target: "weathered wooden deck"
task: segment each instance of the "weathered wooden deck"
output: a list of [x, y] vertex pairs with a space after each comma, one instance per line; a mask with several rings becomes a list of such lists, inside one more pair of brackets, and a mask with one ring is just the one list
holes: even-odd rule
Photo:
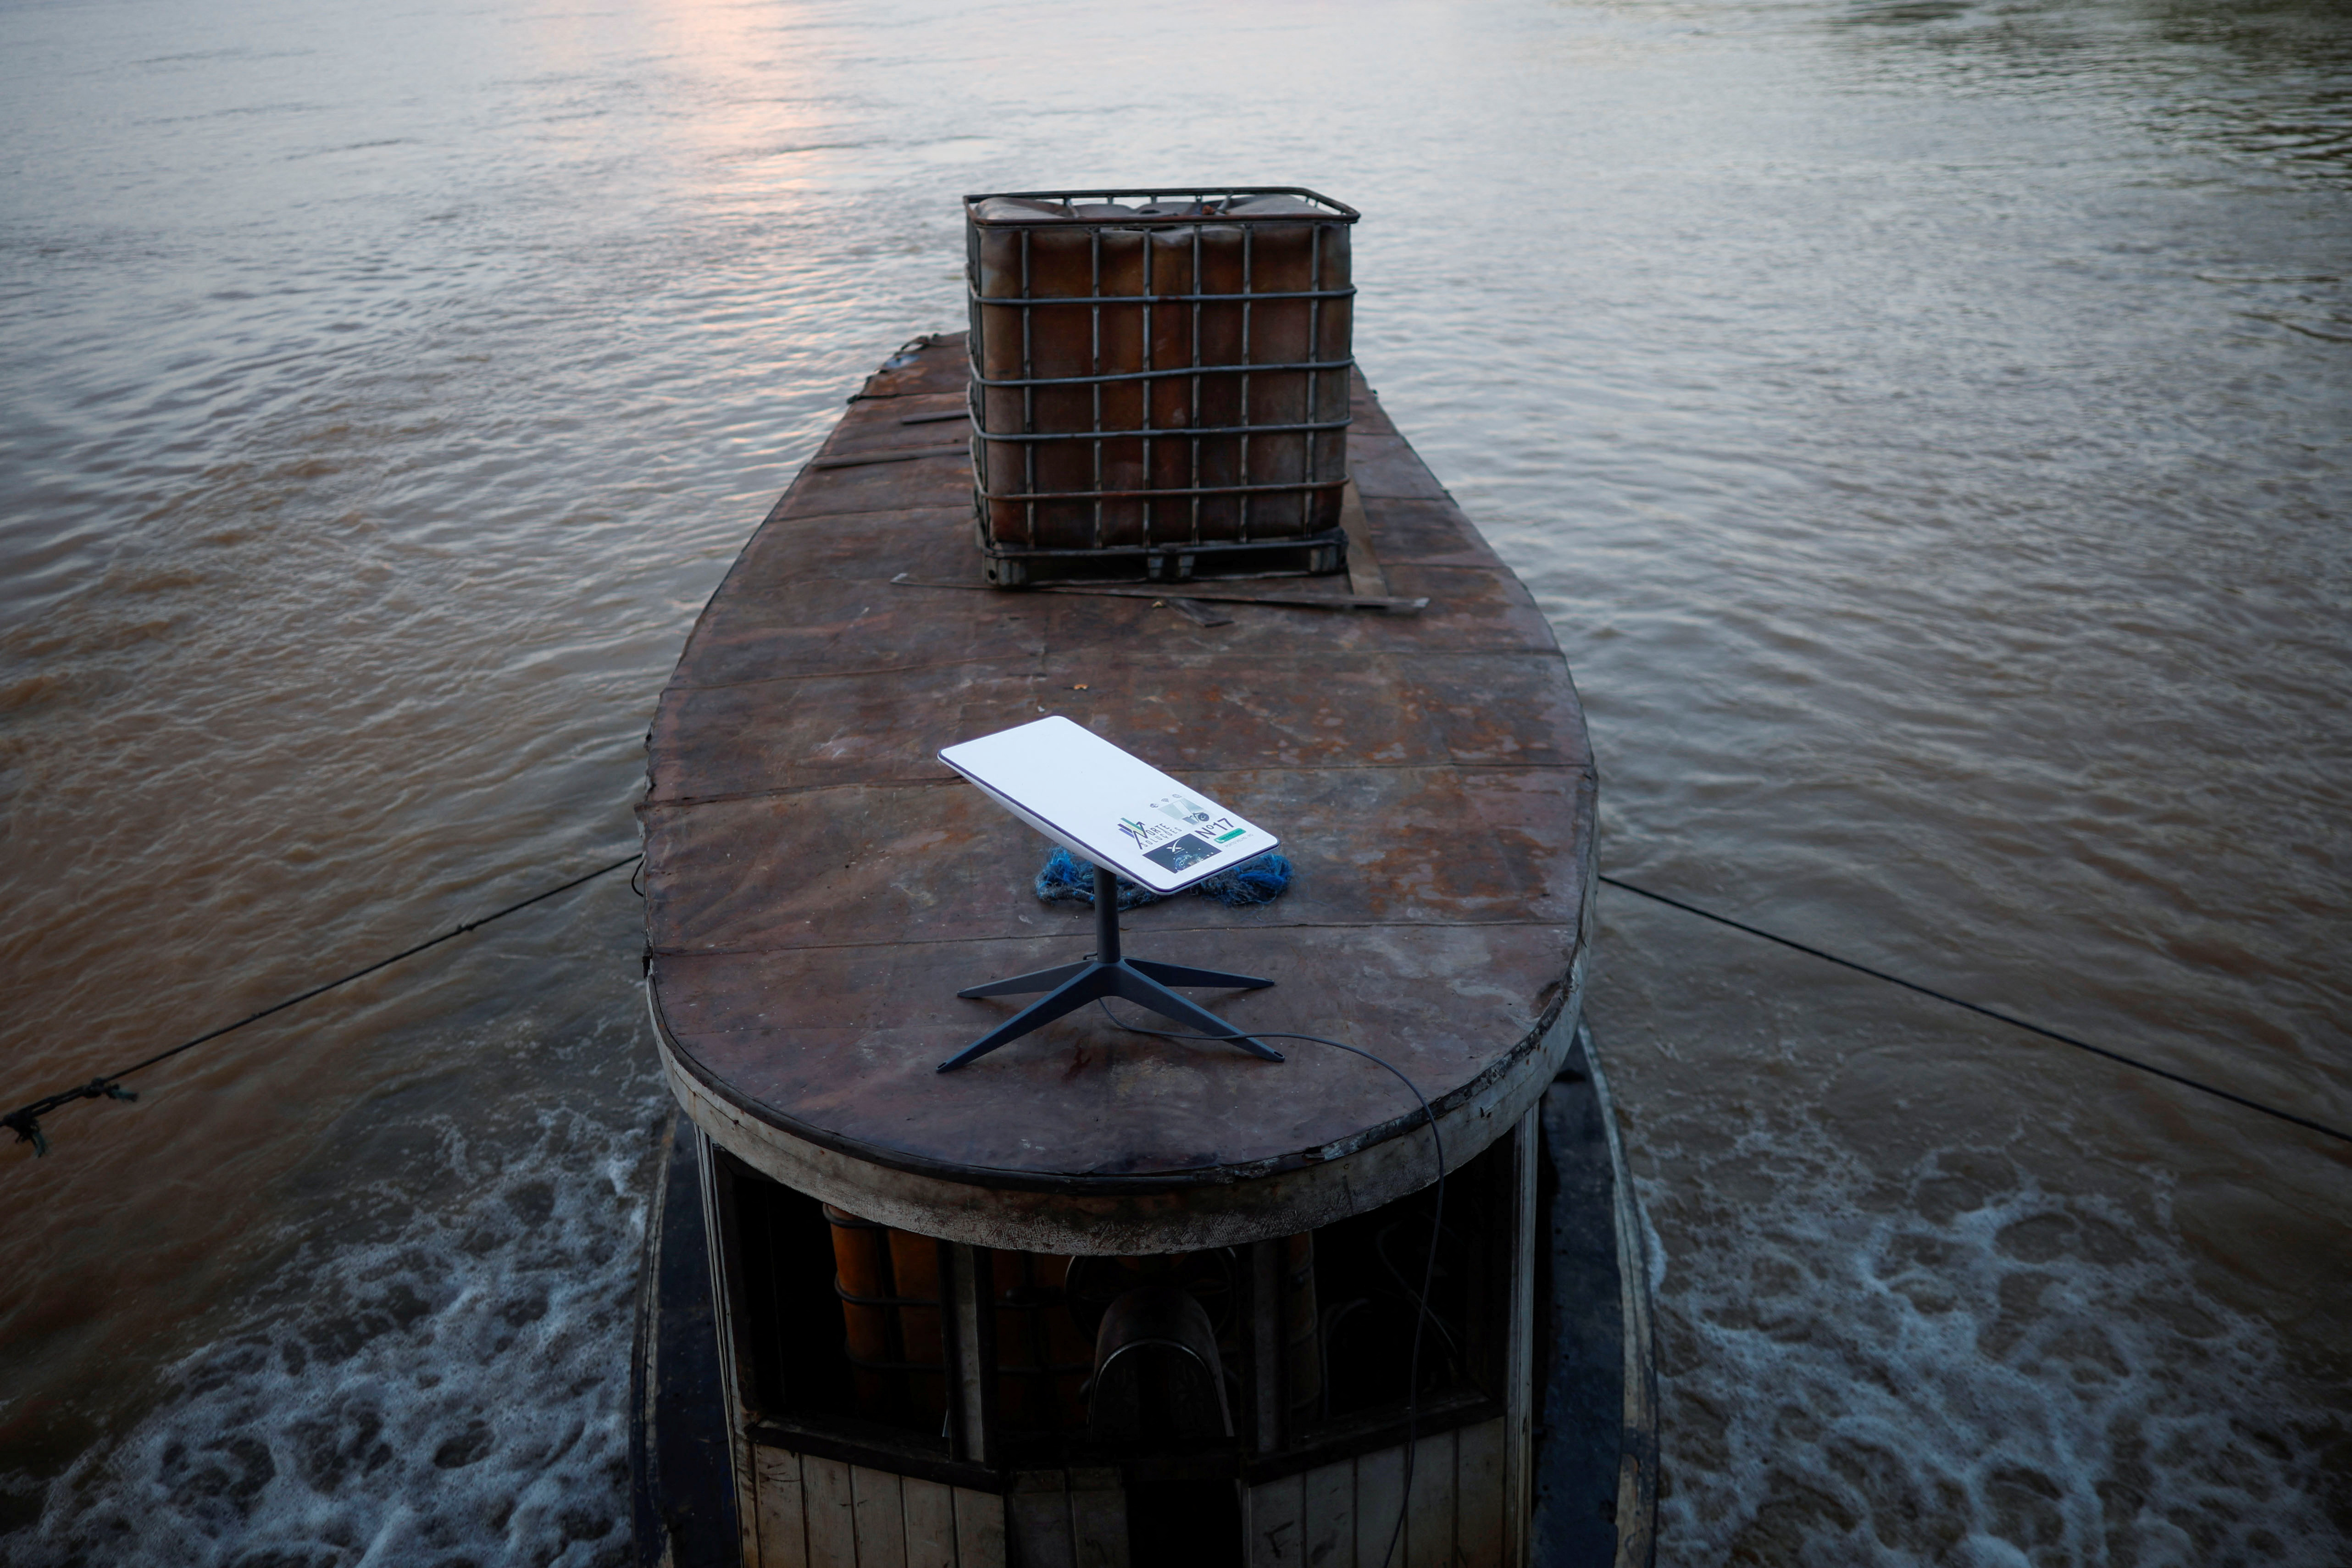
[[[1356, 1058], [1297, 1041], [1273, 1065], [1218, 1046], [1122, 1034], [1097, 1013], [1081, 1013], [949, 1076], [933, 1068], [1020, 1002], [958, 1000], [958, 988], [1076, 958], [1088, 946], [1088, 913], [1039, 904], [1030, 883], [1048, 846], [936, 760], [940, 746], [1062, 712], [1282, 833], [1297, 877], [1279, 903], [1240, 911], [1187, 895], [1127, 915], [1128, 949], [1148, 958], [1265, 973], [1273, 989], [1200, 997], [1240, 1030], [1297, 1030], [1356, 1042], [1408, 1072], [1444, 1113], [1450, 1155], [1465, 1160], [1532, 1103], [1567, 1048], [1591, 915], [1595, 777], [1578, 701], [1550, 628], [1358, 380], [1348, 449], [1370, 544], [1391, 592], [1430, 598], [1420, 615], [1227, 605], [1233, 623], [1207, 627], [1147, 599], [893, 587], [891, 578], [979, 582], [961, 422], [966, 370], [961, 339], [945, 338], [878, 372], [757, 532], [696, 625], [651, 729], [646, 823], [652, 995], [674, 1083], [719, 1140], [801, 1189], [833, 1197], [852, 1172], [867, 1192], [857, 1211], [954, 1239], [1057, 1250], [1162, 1249], [1174, 1211], [1228, 1212], [1176, 1241], [1288, 1232], [1409, 1190], [1431, 1175], [1417, 1110], [1391, 1077]], [[1265, 584], [1348, 592], [1347, 577]]]

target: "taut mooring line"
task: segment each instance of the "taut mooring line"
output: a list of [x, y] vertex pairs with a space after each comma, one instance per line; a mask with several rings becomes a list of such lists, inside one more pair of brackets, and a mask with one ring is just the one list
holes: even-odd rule
[[127, 1068], [94, 1078], [79, 1087], [56, 1092], [0, 1116], [0, 1124], [14, 1132], [20, 1143], [32, 1143], [37, 1156], [47, 1153], [47, 1142], [39, 1126], [39, 1118], [71, 1102], [83, 1099], [136, 1100], [137, 1092], [121, 1088], [119, 1081], [198, 1046], [314, 998], [462, 935], [643, 860], [642, 851], [596, 869], [479, 918], [460, 924], [449, 930], [336, 979], [321, 984], [158, 1053]]
[[2154, 1064], [1946, 993], [1610, 876], [1599, 874], [1601, 883], [1672, 907], [2070, 1046], [2340, 1141], [2352, 1143], [2352, 1134], [2186, 1076]]
[[[120, 1080], [535, 904], [644, 860], [642, 851], [597, 868], [355, 970], [191, 1039], [125, 1068], [41, 1098], [0, 1116], [0, 1125], [15, 1133], [20, 1143], [32, 1143], [38, 1156], [48, 1152], [39, 1119], [62, 1106], [81, 1099], [136, 1100], [137, 1092], [122, 1088]], [[2120, 1052], [1863, 964], [1601, 873], [1597, 880], [1615, 888], [1878, 979], [2342, 1142], [2352, 1143], [2352, 1134]]]

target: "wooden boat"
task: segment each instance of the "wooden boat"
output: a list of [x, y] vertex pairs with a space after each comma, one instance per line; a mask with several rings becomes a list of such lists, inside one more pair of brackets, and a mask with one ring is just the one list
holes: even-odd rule
[[[646, 801], [647, 995], [663, 1067], [682, 1110], [647, 1246], [634, 1406], [641, 1562], [983, 1568], [1304, 1563], [1318, 1568], [1645, 1562], [1655, 1488], [1641, 1239], [1580, 1004], [1592, 917], [1595, 776], [1573, 685], [1545, 620], [1355, 378], [1346, 576], [1000, 591], [982, 584], [962, 425], [968, 368], [961, 336], [918, 340], [882, 367], [751, 540], [696, 626], [652, 726]], [[1280, 902], [1240, 909], [1184, 896], [1128, 914], [1127, 945], [1160, 960], [1264, 973], [1273, 988], [1206, 998], [1237, 1029], [1328, 1036], [1378, 1054], [1425, 1094], [1444, 1151], [1444, 1224], [1435, 1223], [1438, 1154], [1420, 1103], [1370, 1061], [1300, 1040], [1271, 1064], [1222, 1044], [1129, 1032], [1095, 1010], [1068, 1017], [951, 1075], [934, 1068], [1019, 1004], [957, 998], [960, 988], [1080, 957], [1092, 915], [1041, 903], [1031, 889], [1047, 845], [937, 760], [940, 747], [1062, 713], [1279, 831], [1297, 873]], [[1343, 604], [1423, 600], [1417, 614]]]

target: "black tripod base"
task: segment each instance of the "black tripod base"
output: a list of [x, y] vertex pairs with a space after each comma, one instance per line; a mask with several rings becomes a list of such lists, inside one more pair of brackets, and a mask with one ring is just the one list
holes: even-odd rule
[[1090, 960], [962, 990], [957, 995], [969, 998], [1050, 990], [1048, 994], [939, 1066], [940, 1072], [956, 1069], [1099, 998], [1116, 997], [1134, 1002], [1195, 1032], [1226, 1040], [1261, 1060], [1282, 1061], [1282, 1054], [1236, 1030], [1212, 1013], [1169, 988], [1170, 983], [1236, 988], [1258, 988], [1272, 985], [1271, 980], [1139, 960], [1121, 959], [1108, 963]]
[[1115, 880], [1108, 870], [1096, 869], [1097, 954], [1088, 959], [961, 990], [958, 997], [969, 998], [1043, 991], [1049, 993], [940, 1065], [941, 1073], [957, 1069], [1099, 998], [1117, 997], [1138, 1004], [1194, 1032], [1227, 1040], [1263, 1061], [1284, 1061], [1280, 1052], [1233, 1029], [1214, 1015], [1169, 988], [1174, 985], [1252, 989], [1273, 986], [1271, 979], [1121, 956], [1119, 952]]

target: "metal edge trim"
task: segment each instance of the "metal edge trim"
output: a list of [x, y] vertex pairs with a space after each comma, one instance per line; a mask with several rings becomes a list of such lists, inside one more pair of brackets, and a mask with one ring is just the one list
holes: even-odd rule
[[1623, 1330], [1623, 1434], [1619, 1469], [1617, 1505], [1618, 1542], [1613, 1568], [1652, 1568], [1656, 1553], [1658, 1485], [1659, 1408], [1646, 1225], [1632, 1181], [1607, 1082], [1588, 1022], [1580, 1020], [1578, 1031], [1600, 1113], [1612, 1167]]
[[[808, 1141], [756, 1116], [706, 1086], [668, 1036], [648, 989], [657, 1048], [672, 1092], [705, 1137], [772, 1180], [901, 1228], [973, 1245], [1055, 1253], [1123, 1254], [1249, 1242], [1339, 1219], [1418, 1190], [1433, 1179], [1402, 1141], [1359, 1137], [1347, 1154], [1249, 1179], [1177, 1185], [1158, 1177], [1128, 1178], [1137, 1185], [1087, 1192], [1067, 1183], [979, 1184], [967, 1170], [958, 1179], [888, 1166]], [[1440, 1117], [1454, 1163], [1467, 1161], [1510, 1127], [1546, 1087], [1573, 1043], [1585, 967], [1580, 952], [1563, 1008], [1528, 1050], [1496, 1064], [1517, 1070], [1489, 1083], [1485, 1096], [1460, 1101]], [[1422, 1123], [1417, 1106], [1399, 1129], [1408, 1134]]]
[[[1052, 1174], [957, 1165], [876, 1145], [818, 1128], [719, 1082], [669, 1030], [658, 998], [658, 978], [649, 967], [645, 980], [649, 1016], [664, 1057], [694, 1080], [700, 1091], [786, 1136], [866, 1163], [969, 1188], [1104, 1197], [1143, 1196], [1232, 1186], [1330, 1165], [1411, 1133], [1424, 1123], [1419, 1106], [1324, 1145], [1236, 1165], [1129, 1176]], [[1471, 1079], [1429, 1101], [1442, 1123], [1512, 1073], [1542, 1047], [1572, 999], [1580, 999], [1590, 932], [1581, 928], [1568, 973], [1553, 984], [1553, 997], [1524, 1036]]]
[[[1026, 223], [1008, 220], [984, 221], [970, 215], [971, 209], [982, 202], [998, 198], [1066, 202], [1079, 197], [1133, 197], [1202, 196], [1215, 193], [1255, 196], [1280, 194], [1300, 195], [1322, 204], [1333, 211], [1323, 214], [1213, 214], [1218, 220], [1240, 223], [1287, 221], [1291, 223], [1336, 222], [1353, 224], [1361, 217], [1360, 211], [1307, 187], [1271, 185], [1205, 185], [1158, 188], [1112, 188], [970, 193], [962, 197], [970, 222], [981, 226], [998, 227], [1045, 226], [1053, 223], [1105, 224], [1127, 220], [1090, 219], [1032, 220]], [[1202, 215], [1149, 218], [1139, 215], [1138, 222], [1202, 222]]]

